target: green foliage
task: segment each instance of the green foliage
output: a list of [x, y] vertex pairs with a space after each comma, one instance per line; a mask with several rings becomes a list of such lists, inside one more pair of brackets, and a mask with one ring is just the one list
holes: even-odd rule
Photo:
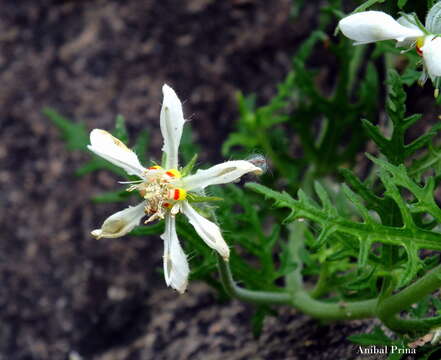
[[89, 136], [84, 123], [75, 123], [71, 121], [64, 117], [55, 110], [50, 108], [45, 108], [42, 113], [49, 118], [52, 122], [59, 130], [61, 134], [64, 141], [66, 141], [66, 145], [69, 150], [82, 150], [84, 151], [89, 143]]
[[377, 326], [370, 333], [353, 335], [348, 337], [348, 341], [349, 340], [356, 344], [368, 346], [370, 345], [389, 346], [393, 344], [393, 341], [385, 334], [381, 328]]
[[[355, 156], [366, 139], [359, 119], [361, 115], [372, 118], [378, 103], [375, 94], [379, 93], [378, 72], [370, 61], [366, 65], [363, 81], [356, 81], [356, 76], [363, 62], [364, 49], [360, 47], [353, 47], [348, 40], [343, 38], [336, 45], [321, 29], [312, 33], [300, 47], [292, 61], [292, 69], [282, 83], [278, 85], [276, 95], [265, 105], [256, 107], [256, 98], [253, 94], [246, 97], [242, 94], [237, 94], [240, 116], [236, 131], [229, 135], [222, 148], [223, 154], [238, 157], [254, 152], [265, 154], [273, 166], [274, 176], [281, 176], [287, 179], [294, 190], [301, 181], [301, 175], [310, 165], [314, 165], [314, 171], [322, 175], [332, 173], [342, 164], [355, 162]], [[317, 71], [308, 69], [307, 63], [313, 58], [318, 50], [337, 60], [339, 70], [333, 88], [323, 92], [323, 84], [316, 84]], [[293, 136], [301, 145], [303, 156], [296, 155], [291, 145]], [[340, 146], [343, 137], [347, 143], [345, 147]], [[348, 101], [355, 95], [356, 101]]]
[[405, 101], [406, 103], [406, 93], [403, 87], [403, 82], [401, 78], [395, 70], [389, 70], [388, 76], [389, 96], [387, 103], [387, 112], [391, 121], [392, 131], [392, 135], [388, 138], [382, 134], [380, 130], [370, 122], [364, 119], [363, 124], [370, 138], [375, 142], [379, 149], [392, 164], [402, 164], [404, 160], [414, 155], [420, 149], [427, 146], [440, 128], [441, 124], [437, 124], [430, 130], [408, 144], [405, 144], [405, 137], [406, 131], [420, 119], [422, 115], [416, 114], [407, 117], [405, 116], [406, 110]]

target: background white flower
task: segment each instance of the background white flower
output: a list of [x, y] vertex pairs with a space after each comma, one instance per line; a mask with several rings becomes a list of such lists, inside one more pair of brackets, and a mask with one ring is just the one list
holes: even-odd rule
[[415, 46], [418, 53], [422, 57], [424, 66], [422, 75], [419, 82], [423, 84], [428, 75], [438, 89], [438, 77], [441, 77], [441, 41], [438, 35], [441, 31], [441, 3], [436, 3], [429, 12], [426, 19], [426, 27], [422, 25], [415, 15], [405, 14], [397, 20], [393, 19], [390, 15], [380, 11], [366, 11], [352, 14], [340, 20], [339, 27], [343, 34], [349, 38], [355, 41], [354, 45], [366, 44], [378, 41], [387, 40], [397, 40], [397, 46], [411, 47]]
[[140, 180], [132, 182], [128, 191], [138, 191], [144, 199], [139, 205], [117, 212], [106, 219], [100, 229], [93, 230], [91, 234], [97, 238], [113, 238], [123, 236], [136, 227], [144, 216], [148, 216], [147, 222], [159, 219], [165, 219], [165, 230], [161, 237], [164, 241], [164, 272], [166, 283], [181, 293], [185, 292], [188, 282], [189, 268], [187, 259], [177, 238], [175, 216], [181, 212], [186, 216], [204, 242], [219, 253], [226, 262], [229, 258], [230, 250], [224, 239], [218, 226], [198, 213], [190, 204], [189, 199], [192, 192], [200, 194], [207, 186], [234, 182], [246, 173], [261, 174], [262, 170], [248, 161], [242, 160], [228, 161], [214, 166], [205, 170], [198, 170], [195, 174], [183, 177], [179, 171], [178, 150], [185, 121], [183, 115], [181, 102], [171, 87], [164, 85], [163, 90], [164, 97], [160, 117], [160, 126], [164, 141], [162, 149], [165, 155], [165, 160], [163, 166], [154, 166], [147, 168], [141, 165], [135, 153], [128, 148], [120, 141], [104, 130], [94, 129], [89, 136], [91, 144], [87, 147], [96, 154], [122, 168], [130, 175], [136, 175]]
[[339, 27], [344, 35], [351, 39], [356, 41], [354, 45], [366, 44], [378, 41], [394, 39], [401, 42], [410, 39], [416, 39], [424, 34], [420, 29], [412, 26], [403, 26], [389, 15], [383, 12], [377, 11], [367, 11], [353, 14], [340, 20]]

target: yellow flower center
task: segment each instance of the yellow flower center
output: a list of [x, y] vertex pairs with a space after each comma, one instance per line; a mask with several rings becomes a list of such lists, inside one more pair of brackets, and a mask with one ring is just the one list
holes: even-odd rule
[[145, 212], [149, 217], [146, 222], [164, 218], [167, 211], [172, 211], [174, 205], [178, 202], [186, 199], [187, 194], [186, 190], [178, 186], [178, 181], [182, 176], [178, 169], [171, 169], [165, 170], [157, 164], [148, 168], [145, 172], [144, 181], [140, 183], [131, 185], [126, 191], [138, 191], [142, 197], [146, 200]]

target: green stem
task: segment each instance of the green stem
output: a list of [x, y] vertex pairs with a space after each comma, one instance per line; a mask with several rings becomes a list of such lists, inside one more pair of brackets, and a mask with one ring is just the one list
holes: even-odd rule
[[264, 291], [250, 290], [237, 286], [232, 276], [228, 262], [226, 262], [218, 255], [218, 265], [221, 281], [227, 294], [240, 300], [256, 304], [277, 305], [291, 305], [292, 303], [290, 294], [286, 292], [272, 292]]
[[377, 303], [377, 299], [363, 300], [365, 301], [329, 303], [312, 298], [306, 291], [300, 291], [294, 295], [292, 301], [294, 307], [306, 314], [310, 316], [318, 319], [331, 321], [370, 318], [375, 317], [375, 310]]
[[393, 296], [389, 297], [378, 303], [377, 312], [378, 317], [391, 329], [398, 332], [426, 332], [433, 328], [441, 325], [441, 321], [440, 317], [435, 317], [427, 319], [402, 319], [396, 315], [406, 309], [426, 296], [441, 287], [441, 265], [439, 265], [414, 283]]
[[318, 280], [314, 288], [313, 289], [310, 293], [310, 294], [312, 298], [317, 299], [323, 296], [327, 293], [328, 289], [327, 283], [328, 271], [328, 264], [324, 262], [321, 266]]
[[432, 292], [441, 287], [441, 264], [417, 281], [400, 292], [380, 302], [376, 299], [353, 302], [330, 303], [316, 300], [302, 288], [297, 290], [293, 293], [250, 290], [239, 287], [234, 281], [228, 263], [219, 258], [219, 268], [222, 284], [229, 295], [243, 301], [256, 304], [277, 305], [290, 305], [312, 317], [323, 320], [344, 320], [368, 318], [377, 316], [391, 329], [398, 332], [427, 332], [441, 325], [441, 316], [425, 319], [401, 319], [395, 315], [402, 311]]
[[377, 299], [346, 303], [342, 302], [338, 303], [328, 303], [314, 299], [304, 290], [300, 290], [293, 294], [282, 292], [273, 292], [250, 290], [239, 287], [234, 281], [228, 264], [219, 255], [218, 261], [220, 277], [225, 290], [230, 296], [246, 302], [257, 304], [276, 305], [290, 305], [298, 309], [309, 316], [323, 320], [344, 320], [374, 317], [377, 304]]
[[296, 268], [285, 276], [286, 287], [290, 293], [294, 293], [299, 290], [303, 288], [303, 279], [301, 274], [303, 267], [303, 263], [300, 257], [300, 252], [304, 245], [304, 232], [307, 226], [304, 222], [296, 221], [288, 225], [289, 234], [288, 241], [288, 252], [291, 259], [296, 264]]

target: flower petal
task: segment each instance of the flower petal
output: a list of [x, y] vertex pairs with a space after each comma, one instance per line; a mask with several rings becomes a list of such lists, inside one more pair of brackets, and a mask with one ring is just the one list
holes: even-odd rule
[[421, 48], [423, 55], [424, 62], [430, 77], [433, 79], [437, 77], [441, 76], [441, 38], [432, 35], [425, 37], [424, 44]]
[[[396, 20], [401, 25], [405, 27], [413, 29], [420, 30], [417, 24], [411, 21], [414, 19], [412, 14], [404, 14], [407, 16], [402, 16]], [[396, 46], [399, 47], [411, 47], [413, 46], [415, 42], [415, 38], [413, 37], [410, 38], [406, 38], [402, 40], [397, 42]]]
[[184, 201], [182, 205], [182, 211], [187, 217], [190, 223], [191, 223], [198, 234], [203, 240], [207, 245], [215, 250], [223, 257], [225, 261], [228, 261], [230, 253], [230, 249], [223, 238], [220, 230], [218, 226], [212, 222], [208, 220], [199, 214], [197, 212], [187, 201]]
[[184, 293], [187, 287], [188, 282], [189, 268], [186, 256], [183, 251], [178, 239], [176, 232], [175, 217], [171, 216], [166, 216], [165, 221], [165, 232], [160, 236], [164, 241], [164, 255], [163, 259], [164, 263], [164, 272], [166, 284], [177, 290], [180, 293]]
[[356, 41], [354, 45], [365, 44], [383, 40], [394, 39], [398, 41], [403, 41], [406, 39], [411, 38], [415, 39], [425, 34], [419, 29], [404, 26], [400, 24], [389, 15], [383, 12], [377, 11], [367, 11], [353, 14], [342, 19], [339, 23], [339, 27], [344, 35], [351, 39]]
[[91, 145], [88, 145], [88, 149], [117, 166], [122, 168], [130, 175], [136, 175], [141, 177], [145, 169], [140, 163], [137, 155], [119, 140], [106, 131], [99, 129], [93, 129], [90, 134], [90, 139]]
[[194, 175], [188, 176], [182, 179], [183, 186], [187, 191], [197, 189], [201, 190], [210, 185], [230, 183], [238, 179], [245, 174], [250, 173], [260, 174], [263, 172], [261, 168], [257, 167], [250, 162], [245, 160], [236, 160], [222, 163], [205, 170], [199, 169]]
[[92, 236], [98, 239], [103, 238], [115, 238], [123, 236], [129, 232], [135, 227], [139, 224], [140, 220], [145, 216], [144, 209], [144, 201], [138, 205], [133, 207], [129, 206], [128, 208], [118, 212], [112, 215], [105, 220], [101, 228], [91, 231]]
[[162, 89], [164, 97], [160, 115], [160, 127], [164, 142], [162, 150], [166, 155], [166, 163], [162, 165], [167, 169], [177, 169], [178, 165], [178, 150], [182, 134], [185, 121], [183, 115], [182, 104], [172, 88], [165, 84]]

